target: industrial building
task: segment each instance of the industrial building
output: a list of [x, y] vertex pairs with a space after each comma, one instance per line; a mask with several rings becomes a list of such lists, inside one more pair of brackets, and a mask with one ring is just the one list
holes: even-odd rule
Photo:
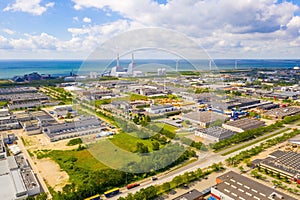
[[2, 139], [0, 139], [0, 159], [2, 159], [6, 157], [6, 153], [4, 143]]
[[0, 109], [0, 120], [3, 120], [10, 119], [10, 113], [8, 109]]
[[287, 116], [290, 116], [295, 115], [300, 113], [300, 108], [298, 107], [286, 107], [284, 108], [277, 108], [267, 111], [269, 112], [264, 113], [265, 116], [270, 117], [276, 119], [282, 119]]
[[145, 108], [145, 110], [151, 114], [164, 114], [170, 112], [177, 111], [178, 109], [172, 105], [153, 105], [151, 106], [149, 107], [151, 108]]
[[47, 112], [43, 111], [32, 111], [34, 112], [28, 111], [21, 111], [23, 112], [18, 112], [14, 113], [15, 118], [17, 119], [25, 132], [29, 135], [33, 135], [42, 133], [42, 126], [48, 125], [49, 124], [56, 123], [56, 120], [50, 115]]
[[60, 123], [50, 124], [43, 127], [43, 132], [48, 138], [51, 142], [52, 142], [64, 139], [70, 138], [87, 135], [100, 133], [100, 132], [104, 130], [105, 128], [106, 127], [102, 126], [102, 122], [99, 118], [91, 117], [82, 117], [77, 121], [66, 123]]
[[39, 183], [36, 178], [33, 172], [28, 165], [23, 163], [27, 162], [22, 154], [18, 156], [10, 156], [6, 158], [0, 160], [0, 199], [8, 199], [17, 200], [26, 199], [28, 196], [32, 196], [40, 193], [41, 189]]
[[211, 124], [219, 120], [223, 122], [229, 119], [228, 117], [223, 115], [212, 112], [190, 112], [190, 113], [182, 115], [182, 120], [187, 120], [193, 123], [198, 125], [203, 128], [205, 128], [209, 126]]
[[13, 87], [11, 88], [0, 88], [0, 95], [8, 94], [23, 93], [34, 93], [38, 91], [38, 89], [34, 87]]
[[192, 190], [177, 197], [172, 200], [204, 200], [204, 196], [203, 198], [204, 195], [202, 193], [195, 189]]
[[6, 119], [4, 120], [0, 120], [0, 131], [9, 130], [22, 128], [21, 127], [19, 123], [16, 119]]
[[221, 200], [219, 199], [226, 200], [251, 200], [249, 199], [258, 200], [280, 199], [291, 200], [296, 200], [296, 199], [288, 195], [278, 191], [275, 189], [262, 184], [244, 176], [235, 172], [231, 171], [216, 178], [216, 185], [211, 188], [211, 195], [216, 199]]
[[240, 109], [244, 107], [251, 108], [252, 105], [256, 105], [253, 107], [255, 107], [260, 104], [260, 100], [258, 99], [240, 98], [236, 98], [224, 102], [220, 101], [217, 101], [213, 100], [210, 104], [212, 108], [218, 110], [223, 111], [235, 109]]
[[282, 150], [277, 150], [269, 155], [266, 159], [262, 160], [259, 164], [259, 166], [275, 173], [280, 173], [281, 176], [287, 177], [291, 179], [296, 179], [296, 181], [300, 183], [300, 154], [291, 151], [287, 152], [281, 151]]
[[205, 128], [203, 129], [199, 129], [195, 131], [195, 136], [198, 136], [213, 142], [218, 142], [222, 140], [227, 139], [237, 133], [232, 131], [231, 131], [221, 127], [214, 126], [214, 127]]
[[65, 118], [66, 117], [69, 112], [70, 114], [70, 115], [74, 117], [75, 116], [77, 115], [77, 111], [73, 109], [72, 105], [58, 105], [60, 106], [55, 106], [53, 110], [56, 117], [61, 117]]
[[244, 119], [239, 119], [234, 121], [230, 121], [224, 124], [222, 124], [222, 127], [229, 130], [236, 132], [243, 132], [247, 130], [253, 129], [261, 127], [265, 125], [265, 122], [259, 120], [248, 118], [242, 118]]

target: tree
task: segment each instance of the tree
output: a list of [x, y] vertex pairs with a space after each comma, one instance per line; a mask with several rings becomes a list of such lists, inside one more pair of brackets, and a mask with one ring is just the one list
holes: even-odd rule
[[159, 143], [155, 141], [156, 142], [152, 142], [152, 147], [153, 151], [155, 151], [159, 150], [160, 146], [159, 148], [160, 144]]
[[244, 173], [244, 168], [241, 164], [241, 166], [239, 166], [239, 169], [241, 173]]

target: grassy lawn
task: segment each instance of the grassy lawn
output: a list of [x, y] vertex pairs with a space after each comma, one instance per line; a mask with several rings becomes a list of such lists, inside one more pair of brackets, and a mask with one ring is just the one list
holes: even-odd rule
[[101, 100], [95, 100], [94, 103], [95, 107], [99, 107], [101, 105], [106, 104], [110, 104], [111, 103], [111, 99], [105, 99]]
[[55, 161], [60, 164], [60, 163], [64, 162], [73, 158], [77, 158], [76, 165], [76, 166], [89, 170], [95, 171], [97, 170], [108, 169], [108, 167], [103, 164], [92, 155], [89, 151], [89, 150], [84, 149], [86, 150], [78, 151], [68, 150], [64, 151], [60, 150], [54, 150], [48, 153], [49, 157]]
[[144, 140], [140, 138], [138, 138], [136, 133], [131, 133], [127, 134], [125, 133], [122, 133], [115, 135], [113, 138], [109, 139], [112, 143], [124, 150], [132, 152], [135, 152], [136, 150], [136, 143], [138, 142], [142, 143], [147, 146], [148, 146], [149, 151], [152, 151], [152, 141], [150, 140]]
[[178, 128], [177, 128], [174, 126], [168, 124], [160, 123], [156, 123], [156, 125], [162, 128], [164, 128], [164, 129], [173, 133], [175, 133]]
[[[109, 140], [105, 139], [106, 140], [101, 140], [89, 146], [89, 151], [90, 153], [95, 159], [112, 168], [120, 168], [123, 166], [127, 166], [128, 163], [134, 161], [138, 162], [141, 159], [139, 155], [131, 152], [129, 152], [117, 146]], [[117, 141], [120, 146], [122, 145], [119, 142], [122, 140], [120, 138], [114, 141], [115, 142]], [[125, 148], [124, 145], [121, 147]], [[127, 142], [122, 142], [125, 143]], [[132, 147], [133, 149], [133, 144]]]

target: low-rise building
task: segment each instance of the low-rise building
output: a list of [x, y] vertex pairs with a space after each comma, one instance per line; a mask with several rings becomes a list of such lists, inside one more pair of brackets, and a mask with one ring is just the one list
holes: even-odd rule
[[77, 111], [75, 109], [74, 111], [72, 105], [58, 105], [60, 106], [55, 106], [53, 110], [56, 117], [61, 117], [65, 118], [68, 114], [69, 112], [71, 116], [75, 116], [77, 115]]
[[246, 118], [242, 118], [244, 119], [239, 119], [234, 121], [230, 121], [224, 124], [222, 124], [222, 127], [229, 130], [236, 132], [243, 132], [247, 130], [253, 129], [261, 127], [265, 125], [265, 122], [256, 119]]
[[282, 150], [277, 150], [269, 155], [266, 159], [262, 160], [259, 164], [259, 166], [275, 173], [279, 173], [282, 176], [287, 177], [291, 179], [295, 179], [296, 181], [300, 183], [300, 154], [291, 151], [287, 152], [281, 151]]
[[10, 119], [10, 113], [8, 109], [0, 109], [0, 120]]
[[41, 191], [40, 185], [33, 172], [26, 161], [22, 154], [17, 156], [10, 156], [0, 160], [0, 199], [7, 200], [5, 199], [20, 200], [26, 199], [29, 196], [33, 196], [40, 193]]
[[227, 139], [237, 133], [223, 128], [221, 127], [214, 126], [214, 127], [205, 128], [203, 129], [199, 129], [195, 131], [195, 136], [198, 136], [213, 142], [218, 142], [222, 140]]
[[211, 195], [217, 199], [228, 200], [251, 200], [249, 199], [258, 200], [280, 199], [291, 200], [296, 200], [296, 199], [275, 189], [262, 184], [249, 178], [235, 172], [231, 171], [216, 178], [216, 185], [211, 188]]
[[287, 116], [290, 116], [295, 115], [300, 113], [300, 108], [298, 107], [286, 107], [284, 108], [278, 108], [272, 109], [265, 113], [264, 112], [264, 116], [269, 117], [276, 119], [282, 119]]
[[66, 123], [62, 123], [50, 124], [43, 127], [43, 132], [48, 138], [51, 142], [52, 142], [64, 139], [70, 138], [87, 135], [100, 133], [100, 132], [104, 130], [105, 128], [106, 127], [102, 126], [102, 122], [99, 118], [91, 117], [83, 117], [85, 118], [80, 118], [78, 121]]
[[0, 160], [4, 158], [6, 158], [6, 153], [3, 140], [1, 138], [0, 141]]
[[192, 190], [181, 195], [173, 199], [174, 200], [204, 200], [204, 196], [203, 198], [204, 195], [202, 193], [195, 189]]
[[148, 108], [145, 108], [146, 111], [152, 114], [164, 114], [170, 112], [177, 111], [178, 109], [172, 105], [153, 105]]
[[198, 125], [203, 128], [205, 128], [209, 126], [211, 124], [217, 121], [221, 121], [223, 122], [229, 119], [227, 116], [219, 114], [212, 112], [191, 112], [187, 114], [183, 114], [182, 117], [183, 120], [187, 120], [193, 123]]
[[8, 119], [4, 120], [1, 120], [0, 123], [0, 131], [7, 130], [17, 129], [21, 128], [20, 124], [19, 123], [16, 119]]

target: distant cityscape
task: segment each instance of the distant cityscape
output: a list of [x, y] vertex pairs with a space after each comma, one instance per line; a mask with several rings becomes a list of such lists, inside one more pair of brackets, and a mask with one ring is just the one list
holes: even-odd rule
[[[62, 196], [70, 195], [65, 189], [70, 186], [66, 181], [78, 186], [81, 184], [76, 179], [82, 172], [89, 174], [93, 165], [101, 172], [110, 168], [114, 173], [127, 174], [127, 178], [121, 178], [120, 182], [89, 193], [79, 194], [75, 191], [71, 194], [84, 199], [126, 199], [128, 194], [141, 195], [147, 191], [157, 199], [298, 199], [300, 178], [300, 142], [299, 133], [300, 107], [299, 66], [283, 69], [245, 69], [190, 71], [173, 71], [163, 67], [140, 71], [132, 53], [132, 58], [127, 68], [120, 66], [120, 60], [105, 75], [92, 72], [84, 76], [70, 72], [69, 76], [57, 77], [50, 75], [41, 75], [35, 72], [1, 82], [0, 94], [1, 168], [0, 184], [4, 184], [0, 194], [1, 199], [25, 199], [31, 197], [44, 195], [53, 198], [58, 190]], [[132, 160], [121, 153], [111, 161], [111, 156], [121, 150], [137, 156]], [[128, 173], [139, 174], [136, 178], [128, 177]], [[93, 181], [90, 174], [82, 181]], [[60, 176], [61, 180], [52, 181], [52, 176]], [[166, 156], [175, 158], [168, 162], [160, 163], [168, 160]], [[181, 157], [173, 157], [181, 151]], [[98, 187], [94, 182], [90, 187]], [[82, 186], [83, 191], [90, 189]], [[99, 179], [106, 181], [106, 176]], [[83, 158], [85, 165], [80, 164]], [[168, 154], [160, 153], [166, 150]], [[110, 148], [109, 143], [115, 145]], [[85, 154], [85, 158], [79, 156]]]

